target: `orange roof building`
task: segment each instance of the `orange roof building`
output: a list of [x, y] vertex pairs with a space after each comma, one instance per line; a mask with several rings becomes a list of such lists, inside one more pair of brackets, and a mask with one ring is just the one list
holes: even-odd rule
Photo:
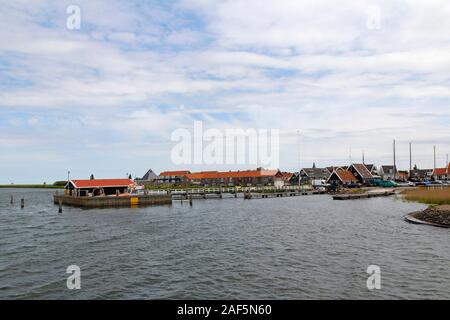
[[349, 166], [348, 171], [350, 171], [357, 180], [362, 183], [366, 183], [373, 179], [373, 176], [364, 164], [360, 163], [354, 163]]
[[278, 170], [267, 170], [259, 169], [257, 170], [233, 171], [224, 172], [212, 171], [193, 173], [186, 175], [186, 179], [193, 184], [202, 185], [260, 185], [273, 184], [276, 177], [277, 178], [283, 178], [283, 174]]
[[327, 183], [342, 184], [346, 184], [355, 183], [359, 181], [351, 171], [340, 169], [338, 169], [333, 171], [333, 172], [330, 176], [327, 181]]
[[187, 170], [181, 170], [179, 171], [165, 171], [160, 173], [159, 176], [162, 177], [167, 177], [174, 176], [172, 177], [179, 176], [185, 176], [191, 173]]
[[436, 180], [447, 180], [450, 176], [450, 162], [447, 168], [437, 168], [433, 170], [432, 175]]

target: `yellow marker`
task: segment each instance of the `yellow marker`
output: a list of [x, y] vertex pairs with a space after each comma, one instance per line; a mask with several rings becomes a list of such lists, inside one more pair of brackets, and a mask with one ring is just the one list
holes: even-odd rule
[[137, 205], [139, 202], [139, 198], [137, 197], [131, 197], [130, 200], [130, 204], [133, 205]]

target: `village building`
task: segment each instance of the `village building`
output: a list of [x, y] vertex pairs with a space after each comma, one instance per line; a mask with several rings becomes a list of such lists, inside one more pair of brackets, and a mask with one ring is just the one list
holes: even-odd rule
[[123, 194], [130, 188], [134, 187], [134, 182], [130, 179], [91, 179], [87, 180], [71, 180], [66, 184], [65, 189], [65, 195], [82, 196], [98, 196], [105, 195], [103, 196], [112, 195]]
[[148, 186], [152, 186], [156, 184], [158, 179], [158, 175], [152, 171], [150, 168], [142, 178], [137, 178], [136, 181], [139, 185]]
[[187, 170], [183, 170], [179, 171], [167, 171], [161, 172], [156, 180], [157, 184], [164, 185], [179, 185], [187, 183], [187, 176], [192, 173], [191, 172]]
[[289, 185], [299, 185], [299, 172], [293, 172], [291, 178], [289, 180]]
[[149, 169], [145, 175], [140, 179], [138, 180], [151, 181], [155, 180], [159, 177], [158, 176], [157, 174], [152, 171], [154, 170]]
[[433, 170], [432, 175], [433, 180], [437, 181], [440, 180], [449, 180], [450, 172], [450, 162], [447, 168], [437, 168]]
[[373, 164], [364, 164], [369, 172], [371, 173], [374, 178], [378, 178], [380, 177], [379, 174], [377, 167]]
[[294, 177], [294, 173], [288, 172], [282, 172], [282, 178], [285, 183], [285, 185], [291, 185], [292, 178]]
[[379, 174], [381, 178], [381, 179], [386, 180], [392, 180], [392, 181], [396, 180], [398, 171], [395, 165], [382, 165], [380, 168]]
[[409, 180], [409, 174], [407, 170], [399, 170], [397, 174], [397, 181], [405, 182]]
[[348, 168], [348, 166], [329, 166], [325, 168], [330, 172], [330, 175], [333, 171], [341, 169], [343, 170], [347, 170]]
[[186, 179], [190, 184], [202, 186], [275, 186], [275, 182], [279, 186], [284, 185], [286, 177], [278, 170], [266, 170], [259, 168], [256, 170], [234, 171], [223, 172], [213, 171], [186, 174]]
[[369, 184], [374, 178], [373, 176], [368, 169], [364, 164], [354, 163], [349, 166], [348, 171], [350, 171], [358, 181], [359, 182], [363, 184]]
[[312, 168], [303, 168], [300, 170], [300, 174], [301, 184], [311, 184], [315, 180], [327, 180], [329, 177], [331, 173], [327, 168], [316, 168], [314, 164]]
[[416, 165], [410, 172], [410, 180], [416, 182], [426, 181], [430, 181], [432, 177], [433, 171], [432, 169], [418, 169]]
[[328, 183], [332, 185], [343, 185], [343, 186], [351, 184], [358, 182], [357, 178], [356, 178], [352, 172], [347, 170], [342, 169], [338, 169], [333, 171], [327, 180], [327, 184]]

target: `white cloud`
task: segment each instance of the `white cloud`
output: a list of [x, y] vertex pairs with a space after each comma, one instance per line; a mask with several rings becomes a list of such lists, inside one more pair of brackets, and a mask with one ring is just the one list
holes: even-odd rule
[[[378, 161], [387, 161], [391, 147], [386, 147], [394, 137], [402, 144], [410, 140], [426, 143], [435, 140], [446, 153], [450, 145], [444, 138], [449, 136], [450, 60], [450, 4], [446, 1], [349, 1], [339, 4], [329, 1], [265, 1], [247, 0], [225, 1], [191, 0], [160, 6], [155, 2], [139, 6], [135, 2], [115, 1], [79, 1], [82, 12], [82, 28], [78, 33], [65, 29], [65, 2], [39, 0], [30, 5], [26, 0], [8, 3], [0, 13], [0, 59], [6, 62], [0, 72], [0, 112], [5, 118], [6, 127], [0, 133], [8, 135], [13, 127], [15, 139], [36, 141], [60, 154], [70, 152], [62, 144], [83, 132], [85, 146], [114, 146], [113, 150], [119, 150], [123, 139], [128, 139], [127, 149], [129, 153], [152, 140], [158, 155], [168, 154], [169, 145], [154, 141], [167, 141], [171, 131], [180, 127], [191, 128], [193, 119], [202, 118], [208, 127], [224, 128], [229, 127], [278, 128], [285, 132], [304, 130], [309, 160], [316, 158], [324, 163], [329, 159], [348, 160], [349, 149], [364, 149]], [[287, 135], [282, 164], [289, 170], [296, 166], [295, 139]], [[366, 28], [371, 6], [378, 6], [380, 14], [380, 29]], [[423, 166], [430, 166], [431, 157], [426, 160], [426, 148], [416, 155], [422, 157]], [[56, 131], [62, 137], [50, 140], [46, 130]], [[62, 114], [70, 120], [51, 122]], [[158, 168], [168, 164], [158, 158]], [[8, 156], [1, 163], [8, 165]], [[420, 116], [425, 110], [429, 116]]]

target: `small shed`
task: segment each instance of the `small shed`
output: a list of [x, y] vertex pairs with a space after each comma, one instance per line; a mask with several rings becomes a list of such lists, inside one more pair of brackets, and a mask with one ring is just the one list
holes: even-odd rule
[[129, 179], [94, 179], [92, 180], [71, 180], [65, 185], [66, 194], [70, 195], [85, 196], [103, 196], [119, 194], [125, 193], [130, 187], [134, 187], [134, 182]]

